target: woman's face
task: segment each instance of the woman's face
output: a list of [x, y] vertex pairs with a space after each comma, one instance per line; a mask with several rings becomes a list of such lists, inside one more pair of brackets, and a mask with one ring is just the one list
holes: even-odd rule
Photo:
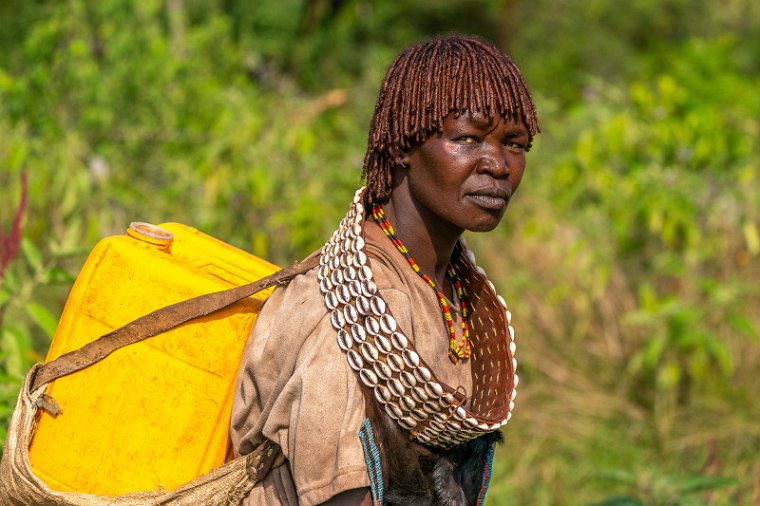
[[411, 194], [417, 208], [432, 221], [429, 225], [453, 226], [464, 231], [490, 231], [498, 225], [504, 214], [510, 199], [520, 184], [526, 164], [525, 152], [529, 141], [529, 134], [522, 121], [515, 122], [500, 116], [489, 118], [481, 113], [466, 113], [457, 117], [450, 115], [445, 118], [441, 132], [434, 134], [403, 158], [408, 168], [406, 175]]

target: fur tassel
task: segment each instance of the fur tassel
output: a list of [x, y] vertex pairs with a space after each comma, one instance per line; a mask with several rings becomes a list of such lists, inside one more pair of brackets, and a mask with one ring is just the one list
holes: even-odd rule
[[386, 502], [387, 506], [476, 506], [482, 486], [484, 464], [492, 442], [500, 443], [503, 438], [499, 430], [446, 450], [424, 446], [410, 439], [409, 433], [403, 430], [385, 412], [370, 401], [367, 406], [367, 414], [373, 426], [377, 445], [380, 451]]

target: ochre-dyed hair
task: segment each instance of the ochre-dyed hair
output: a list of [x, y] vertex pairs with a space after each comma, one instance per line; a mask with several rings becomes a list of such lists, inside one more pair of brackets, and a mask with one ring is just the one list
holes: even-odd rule
[[519, 70], [510, 58], [492, 44], [476, 38], [452, 35], [419, 43], [408, 48], [398, 55], [389, 68], [381, 87], [370, 129], [363, 174], [367, 187], [365, 199], [367, 204], [388, 202], [392, 187], [392, 168], [400, 164], [404, 153], [423, 143], [430, 136], [441, 129], [444, 118], [452, 113], [456, 114], [480, 112], [493, 119], [497, 114], [516, 121], [522, 119], [529, 133], [530, 141], [539, 131], [539, 125], [532, 99]]

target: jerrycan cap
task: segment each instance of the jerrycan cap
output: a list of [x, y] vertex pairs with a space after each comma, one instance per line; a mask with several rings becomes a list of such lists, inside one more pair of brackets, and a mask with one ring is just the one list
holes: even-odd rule
[[169, 251], [174, 237], [172, 233], [167, 230], [152, 224], [143, 222], [131, 222], [127, 230], [127, 235], [134, 238], [156, 246], [160, 249], [167, 252]]

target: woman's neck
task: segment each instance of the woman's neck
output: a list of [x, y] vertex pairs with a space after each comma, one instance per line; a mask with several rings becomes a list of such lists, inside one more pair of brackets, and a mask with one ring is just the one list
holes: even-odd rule
[[443, 225], [438, 217], [431, 216], [418, 206], [410, 199], [405, 199], [403, 193], [398, 195], [394, 191], [394, 196], [383, 207], [386, 215], [394, 229], [397, 237], [408, 249], [409, 253], [423, 272], [432, 278], [448, 297], [452, 296], [451, 286], [448, 280], [447, 268], [457, 242], [461, 235], [462, 231], [447, 224]]

